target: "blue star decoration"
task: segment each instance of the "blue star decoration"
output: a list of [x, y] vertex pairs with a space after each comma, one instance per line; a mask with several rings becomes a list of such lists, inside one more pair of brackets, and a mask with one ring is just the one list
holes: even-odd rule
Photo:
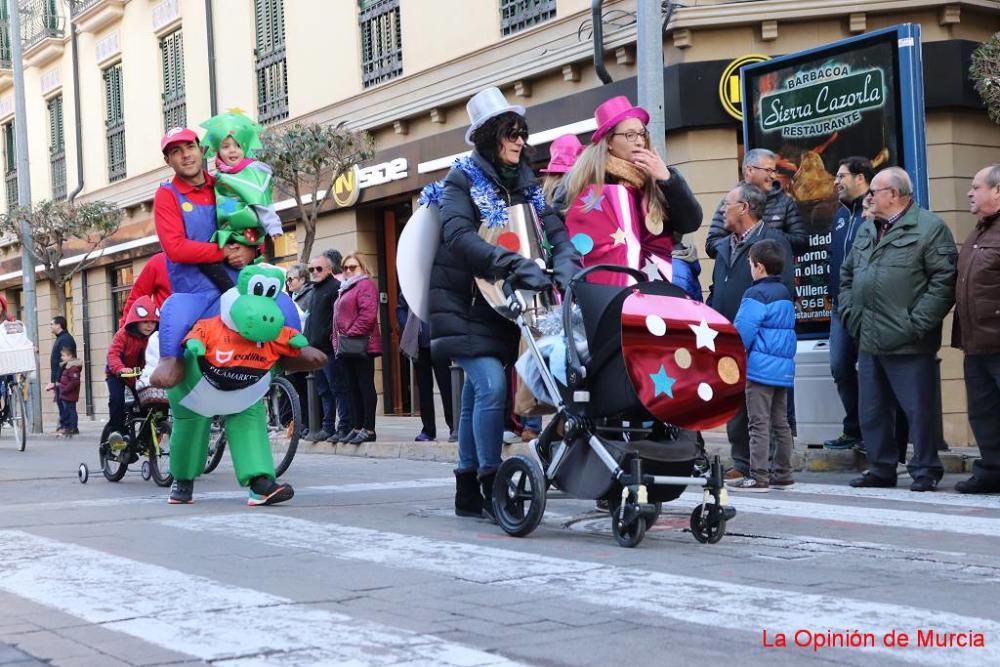
[[595, 210], [603, 212], [602, 206], [602, 202], [604, 198], [604, 194], [603, 193], [595, 195], [597, 189], [592, 187], [583, 198], [583, 211], [588, 212]]
[[664, 394], [673, 400], [673, 386], [677, 379], [669, 376], [665, 370], [665, 368], [662, 364], [659, 370], [656, 374], [649, 374], [654, 384], [654, 399], [660, 395]]

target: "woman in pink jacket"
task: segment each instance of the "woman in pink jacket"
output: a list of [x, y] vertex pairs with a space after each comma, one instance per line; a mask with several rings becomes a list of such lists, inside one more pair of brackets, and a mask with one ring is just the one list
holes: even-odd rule
[[338, 297], [334, 307], [333, 323], [331, 340], [336, 356], [343, 361], [343, 367], [346, 372], [346, 383], [353, 398], [352, 432], [344, 442], [355, 445], [376, 441], [375, 416], [377, 397], [374, 381], [374, 358], [382, 354], [382, 344], [378, 319], [379, 302], [377, 285], [369, 275], [368, 268], [356, 251], [344, 257], [342, 265], [343, 277]]

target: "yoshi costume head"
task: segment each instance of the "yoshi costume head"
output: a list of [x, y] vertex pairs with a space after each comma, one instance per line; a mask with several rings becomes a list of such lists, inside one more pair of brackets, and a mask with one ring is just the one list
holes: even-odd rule
[[262, 263], [245, 267], [239, 274], [236, 286], [221, 295], [219, 316], [198, 321], [185, 340], [185, 377], [181, 383], [167, 391], [174, 414], [173, 448], [171, 452], [171, 470], [177, 480], [193, 480], [199, 475], [205, 463], [211, 418], [218, 415], [226, 416], [226, 431], [238, 479], [243, 486], [256, 476], [274, 477], [273, 462], [267, 433], [266, 414], [262, 400], [270, 388], [272, 370], [281, 357], [295, 357], [308, 343], [306, 337], [286, 324], [277, 302], [284, 280], [283, 272], [273, 265]]

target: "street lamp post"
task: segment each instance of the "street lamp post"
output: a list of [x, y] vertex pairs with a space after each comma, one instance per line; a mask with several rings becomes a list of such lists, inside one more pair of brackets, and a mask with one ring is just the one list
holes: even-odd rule
[[[27, 133], [27, 116], [24, 86], [23, 46], [21, 40], [21, 25], [19, 9], [17, 0], [6, 0], [9, 24], [12, 66], [14, 78], [16, 159], [18, 178], [18, 204], [23, 207], [30, 207], [32, 203], [29, 168]], [[32, 232], [29, 222], [23, 218], [21, 224], [22, 265], [24, 308], [24, 320], [28, 336], [37, 346], [38, 338], [37, 302], [35, 264], [28, 249], [33, 247]], [[31, 431], [36, 434], [42, 432], [41, 399], [39, 381], [39, 359], [35, 355], [35, 372], [28, 382], [30, 403], [32, 416]]]

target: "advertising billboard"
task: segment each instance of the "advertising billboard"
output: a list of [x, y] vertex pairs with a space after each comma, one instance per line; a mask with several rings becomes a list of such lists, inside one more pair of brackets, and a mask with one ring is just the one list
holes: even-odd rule
[[829, 247], [840, 204], [833, 179], [841, 159], [853, 156], [868, 157], [877, 170], [890, 166], [903, 166], [914, 180], [915, 200], [922, 206], [928, 206], [919, 25], [901, 25], [743, 67], [742, 72], [744, 149], [765, 148], [777, 154], [778, 179], [785, 191], [794, 198], [810, 231], [810, 249], [795, 258], [795, 300], [798, 333], [805, 338], [827, 335], [832, 304], [829, 293]]

